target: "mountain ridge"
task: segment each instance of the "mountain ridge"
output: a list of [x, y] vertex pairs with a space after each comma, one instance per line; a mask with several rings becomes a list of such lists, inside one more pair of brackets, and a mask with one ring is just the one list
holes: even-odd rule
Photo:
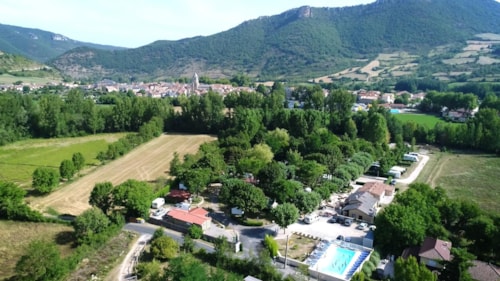
[[286, 11], [278, 15], [261, 17], [246, 21], [231, 29], [209, 36], [200, 36], [173, 41], [159, 40], [152, 43], [135, 49], [105, 51], [91, 48], [79, 48], [71, 50], [51, 61], [53, 65], [75, 79], [84, 78], [121, 77], [124, 79], [137, 78], [161, 79], [167, 77], [177, 77], [189, 75], [196, 71], [215, 77], [228, 76], [235, 73], [245, 73], [260, 79], [294, 77], [310, 77], [319, 73], [331, 73], [335, 70], [355, 65], [355, 60], [372, 58], [379, 52], [402, 50], [416, 52], [422, 52], [439, 45], [461, 42], [471, 38], [475, 34], [487, 32], [500, 33], [500, 4], [492, 0], [469, 1], [465, 0], [380, 0], [370, 4], [339, 8], [316, 8], [305, 6]]
[[42, 63], [54, 58], [76, 47], [83, 46], [93, 47], [99, 49], [109, 50], [122, 49], [126, 48], [121, 47], [97, 44], [93, 43], [77, 41], [61, 34], [43, 30], [36, 28], [32, 28], [22, 27], [5, 24], [0, 24], [0, 49], [8, 53], [20, 55], [25, 57]]

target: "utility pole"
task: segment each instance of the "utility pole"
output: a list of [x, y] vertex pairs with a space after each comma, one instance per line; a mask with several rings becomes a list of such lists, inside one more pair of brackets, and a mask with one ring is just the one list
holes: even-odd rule
[[287, 235], [286, 244], [285, 253], [284, 268], [285, 269], [286, 269], [287, 263], [287, 257], [288, 247], [289, 239], [289, 235]]

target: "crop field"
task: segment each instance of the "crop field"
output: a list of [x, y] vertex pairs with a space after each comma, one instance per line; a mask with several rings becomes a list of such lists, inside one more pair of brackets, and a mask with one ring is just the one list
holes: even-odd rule
[[72, 250], [71, 245], [72, 240], [70, 235], [73, 231], [73, 227], [60, 224], [40, 223], [17, 222], [0, 220], [0, 277], [2, 280], [6, 280], [14, 274], [15, 264], [24, 253], [25, 249], [30, 242], [37, 239], [43, 239], [49, 241], [56, 241], [56, 243], [59, 247], [63, 256], [66, 256], [70, 254]]
[[130, 179], [150, 181], [154, 180], [161, 176], [168, 176], [170, 163], [173, 158], [174, 152], [177, 152], [182, 160], [184, 154], [193, 154], [197, 152], [200, 145], [206, 142], [215, 140], [215, 137], [207, 135], [165, 134], [136, 148], [124, 156], [96, 169], [92, 172], [61, 188], [44, 197], [36, 197], [28, 199], [30, 206], [43, 212], [51, 208], [62, 214], [67, 214], [78, 215], [90, 207], [88, 201], [91, 192], [96, 183], [108, 181], [116, 185]]
[[35, 169], [41, 166], [46, 166], [58, 169], [62, 160], [71, 159], [73, 153], [79, 152], [83, 154], [87, 165], [93, 165], [97, 163], [96, 157], [98, 152], [106, 150], [109, 143], [114, 142], [126, 134], [118, 133], [116, 134], [103, 134], [71, 138], [43, 139], [34, 139], [17, 142], [0, 147], [0, 179], [17, 183], [23, 186], [30, 186], [32, 174]]
[[1, 74], [0, 77], [0, 84], [12, 84], [18, 81], [21, 81], [25, 83], [43, 84], [52, 83], [60, 83], [62, 78], [58, 77], [25, 77], [15, 76], [8, 74]]
[[500, 213], [500, 183], [497, 178], [500, 173], [500, 157], [489, 154], [462, 152], [444, 153], [440, 152], [436, 152], [431, 155], [430, 160], [417, 179], [417, 181], [427, 183], [434, 187], [439, 186], [443, 187], [451, 198], [455, 198], [474, 201], [479, 204], [480, 208], [493, 213]]
[[415, 123], [423, 125], [429, 127], [427, 128], [432, 128], [439, 122], [446, 122], [434, 115], [420, 114], [402, 113], [400, 114], [395, 114], [394, 116], [399, 120], [403, 122], [412, 121], [416, 122]]

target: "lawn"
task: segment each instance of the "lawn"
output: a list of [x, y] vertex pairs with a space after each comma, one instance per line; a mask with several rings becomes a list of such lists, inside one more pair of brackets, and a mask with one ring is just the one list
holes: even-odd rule
[[[288, 251], [287, 256], [290, 258], [301, 261], [304, 261], [307, 257], [314, 249], [319, 242], [318, 240], [312, 239], [307, 237], [301, 236], [295, 234], [289, 235], [288, 244]], [[282, 239], [277, 239], [279, 247], [279, 251], [282, 256], [285, 256], [286, 248], [286, 238]]]
[[58, 169], [62, 160], [71, 159], [73, 153], [79, 152], [83, 154], [87, 165], [93, 165], [98, 163], [96, 156], [98, 152], [106, 150], [109, 143], [114, 142], [126, 134], [119, 133], [117, 134], [104, 134], [81, 137], [69, 138], [45, 139], [34, 139], [17, 142], [0, 147], [0, 180], [12, 181], [23, 186], [29, 186], [31, 181], [32, 173], [37, 167], [44, 166], [52, 167]]
[[12, 276], [14, 272], [15, 265], [20, 257], [24, 254], [25, 249], [30, 242], [36, 239], [43, 239], [49, 241], [56, 241], [60, 248], [62, 256], [67, 256], [72, 252], [70, 235], [73, 231], [72, 227], [60, 224], [19, 222], [5, 221], [0, 220], [0, 279], [6, 279]]
[[445, 122], [445, 121], [434, 115], [421, 114], [407, 113], [402, 113], [398, 114], [393, 115], [399, 120], [403, 122], [412, 121], [416, 122], [415, 123], [423, 125], [429, 128], [434, 128], [435, 125], [439, 122]]
[[455, 198], [474, 201], [484, 210], [494, 213], [500, 213], [500, 183], [497, 176], [500, 175], [500, 158], [490, 154], [486, 154], [467, 152], [451, 152], [445, 153], [437, 152], [432, 154], [429, 161], [416, 181], [427, 183], [434, 187], [439, 186], [443, 187], [451, 198]]

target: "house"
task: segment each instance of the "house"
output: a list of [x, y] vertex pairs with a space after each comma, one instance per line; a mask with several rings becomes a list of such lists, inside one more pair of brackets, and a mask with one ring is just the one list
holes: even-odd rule
[[368, 192], [359, 191], [352, 194], [346, 199], [344, 208], [342, 210], [342, 215], [347, 216], [357, 219], [368, 222], [369, 223], [373, 223], [377, 210], [378, 199], [375, 196]]
[[381, 95], [380, 99], [383, 103], [392, 104], [394, 103], [395, 99], [395, 98], [394, 94], [390, 93], [385, 93]]
[[387, 196], [393, 196], [394, 194], [395, 188], [392, 186], [385, 184], [381, 182], [366, 182], [359, 190], [358, 188], [358, 192], [368, 192], [374, 196], [375, 197], [380, 201], [381, 200]]
[[427, 267], [435, 269], [440, 269], [443, 267], [442, 262], [445, 261], [451, 261], [452, 258], [451, 253], [452, 243], [448, 241], [441, 240], [436, 238], [426, 237], [424, 241], [420, 247], [414, 247], [406, 248], [403, 252], [401, 256], [406, 259], [410, 256], [415, 256], [420, 263], [424, 263]]
[[203, 229], [204, 231], [210, 228], [211, 223], [211, 219], [208, 215], [208, 211], [207, 211], [202, 208], [195, 208], [190, 210], [186, 210], [175, 208], [166, 213], [165, 219], [167, 222], [176, 226], [176, 228], [181, 228], [186, 230], [192, 225], [197, 225]]
[[485, 262], [477, 260], [473, 260], [475, 261], [472, 261], [473, 266], [471, 266], [468, 270], [473, 280], [478, 281], [499, 281], [500, 279], [500, 267], [497, 266], [490, 263]]

